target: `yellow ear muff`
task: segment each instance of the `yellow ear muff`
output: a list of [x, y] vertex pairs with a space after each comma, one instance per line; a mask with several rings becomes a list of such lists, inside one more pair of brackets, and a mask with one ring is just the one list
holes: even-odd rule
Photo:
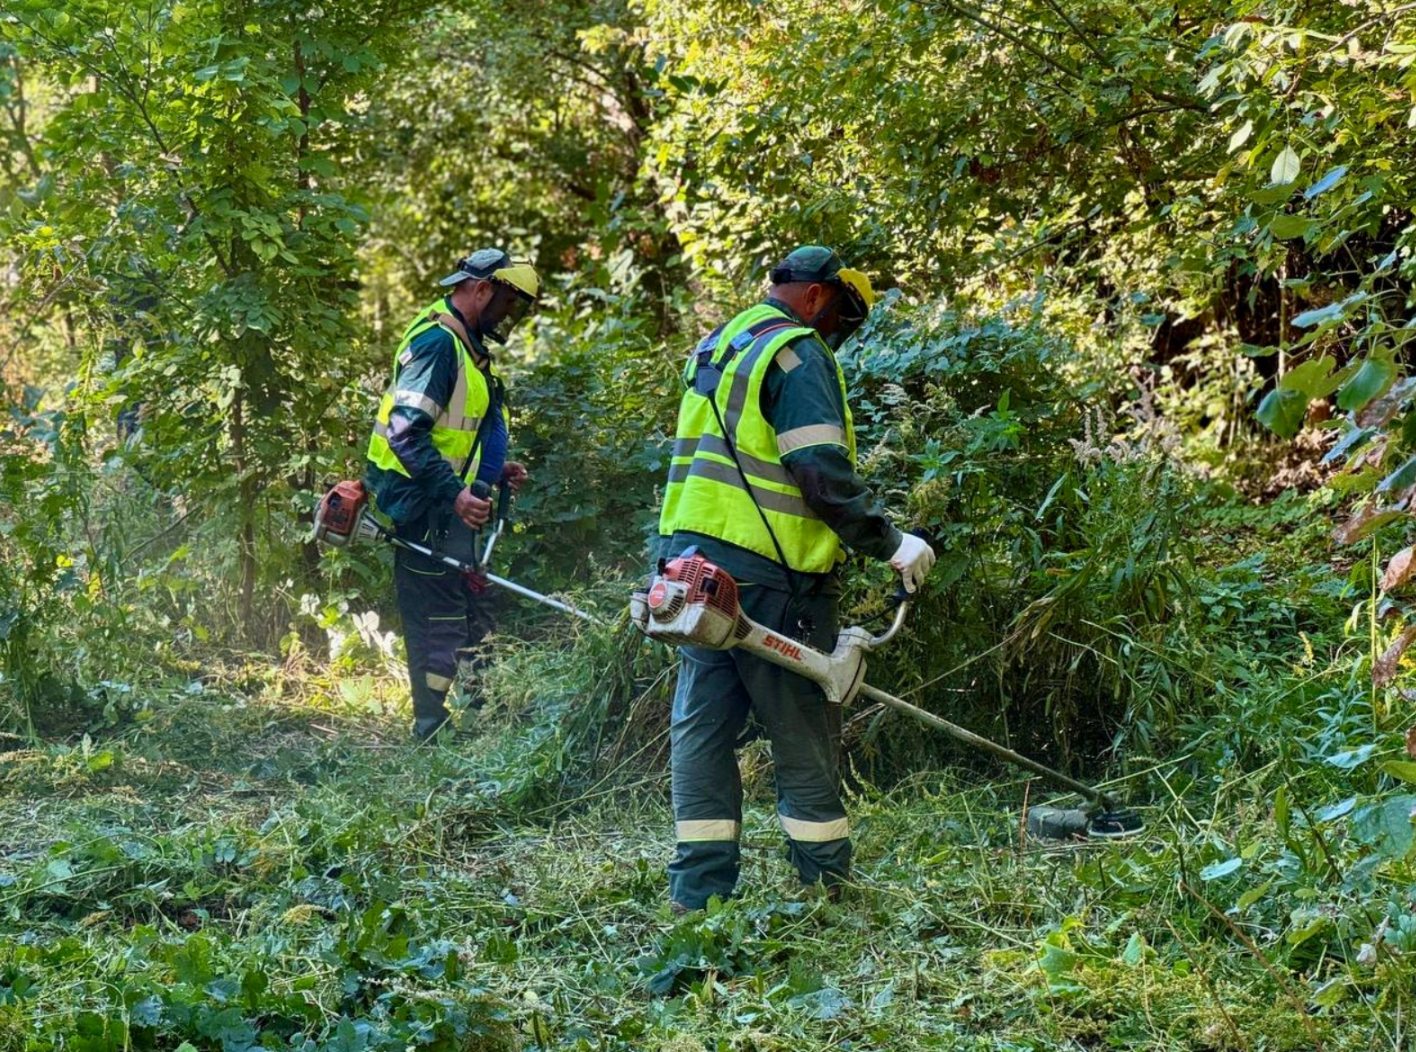
[[532, 301], [538, 299], [540, 286], [539, 276], [533, 267], [527, 263], [520, 263], [497, 269], [492, 273], [492, 277], [514, 287]]
[[863, 272], [848, 268], [842, 268], [836, 273], [836, 278], [851, 287], [859, 296], [868, 311], [878, 299], [869, 279]]

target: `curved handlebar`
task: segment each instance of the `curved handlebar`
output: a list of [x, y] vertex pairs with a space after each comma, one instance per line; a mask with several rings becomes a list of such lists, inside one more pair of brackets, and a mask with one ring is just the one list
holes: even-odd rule
[[906, 618], [911, 604], [909, 598], [900, 602], [891, 625], [886, 631], [876, 636], [872, 636], [868, 644], [868, 648], [873, 650], [890, 642], [901, 629]]
[[904, 586], [902, 579], [898, 584], [892, 599], [898, 605], [891, 626], [884, 632], [879, 635], [871, 637], [868, 645], [868, 649], [875, 649], [888, 643], [896, 636], [903, 626], [905, 620], [914, 597]]

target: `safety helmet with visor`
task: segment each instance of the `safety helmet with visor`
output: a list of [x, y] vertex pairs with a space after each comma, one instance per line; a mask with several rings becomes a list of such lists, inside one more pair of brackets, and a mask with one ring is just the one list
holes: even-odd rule
[[457, 262], [457, 271], [440, 281], [442, 286], [455, 286], [466, 280], [481, 280], [491, 282], [492, 298], [482, 310], [474, 325], [476, 335], [504, 345], [516, 327], [536, 303], [540, 286], [539, 278], [534, 268], [527, 262], [514, 262], [506, 252], [498, 249], [482, 249]]
[[825, 340], [834, 349], [838, 348], [860, 328], [878, 298], [867, 276], [861, 271], [846, 267], [835, 251], [823, 246], [803, 246], [793, 251], [771, 270], [770, 279], [774, 285], [802, 282], [826, 284], [837, 290], [838, 295], [811, 319], [805, 319], [807, 325], [814, 326], [832, 311], [836, 312], [836, 328]]

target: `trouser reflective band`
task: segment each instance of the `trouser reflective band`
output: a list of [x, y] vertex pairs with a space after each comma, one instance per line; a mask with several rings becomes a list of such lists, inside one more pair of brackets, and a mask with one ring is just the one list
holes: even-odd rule
[[675, 826], [676, 838], [678, 842], [738, 841], [740, 834], [741, 824], [733, 819], [688, 820], [676, 821]]
[[808, 821], [794, 818], [779, 813], [779, 820], [786, 835], [794, 840], [805, 842], [827, 842], [849, 838], [850, 832], [848, 821], [846, 817], [822, 821]]
[[445, 692], [451, 688], [454, 680], [450, 677], [441, 675], [431, 672], [425, 672], [425, 681], [428, 687], [436, 691]]

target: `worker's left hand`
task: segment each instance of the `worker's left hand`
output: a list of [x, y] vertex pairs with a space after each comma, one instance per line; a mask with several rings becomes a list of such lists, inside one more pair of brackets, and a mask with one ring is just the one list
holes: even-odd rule
[[523, 483], [529, 479], [529, 472], [525, 466], [519, 462], [509, 461], [504, 464], [501, 476], [501, 482], [509, 486], [513, 493], [517, 493]]
[[905, 533], [898, 548], [890, 561], [890, 565], [901, 574], [902, 582], [906, 591], [912, 595], [923, 582], [937, 559], [931, 546], [923, 539], [911, 533]]

